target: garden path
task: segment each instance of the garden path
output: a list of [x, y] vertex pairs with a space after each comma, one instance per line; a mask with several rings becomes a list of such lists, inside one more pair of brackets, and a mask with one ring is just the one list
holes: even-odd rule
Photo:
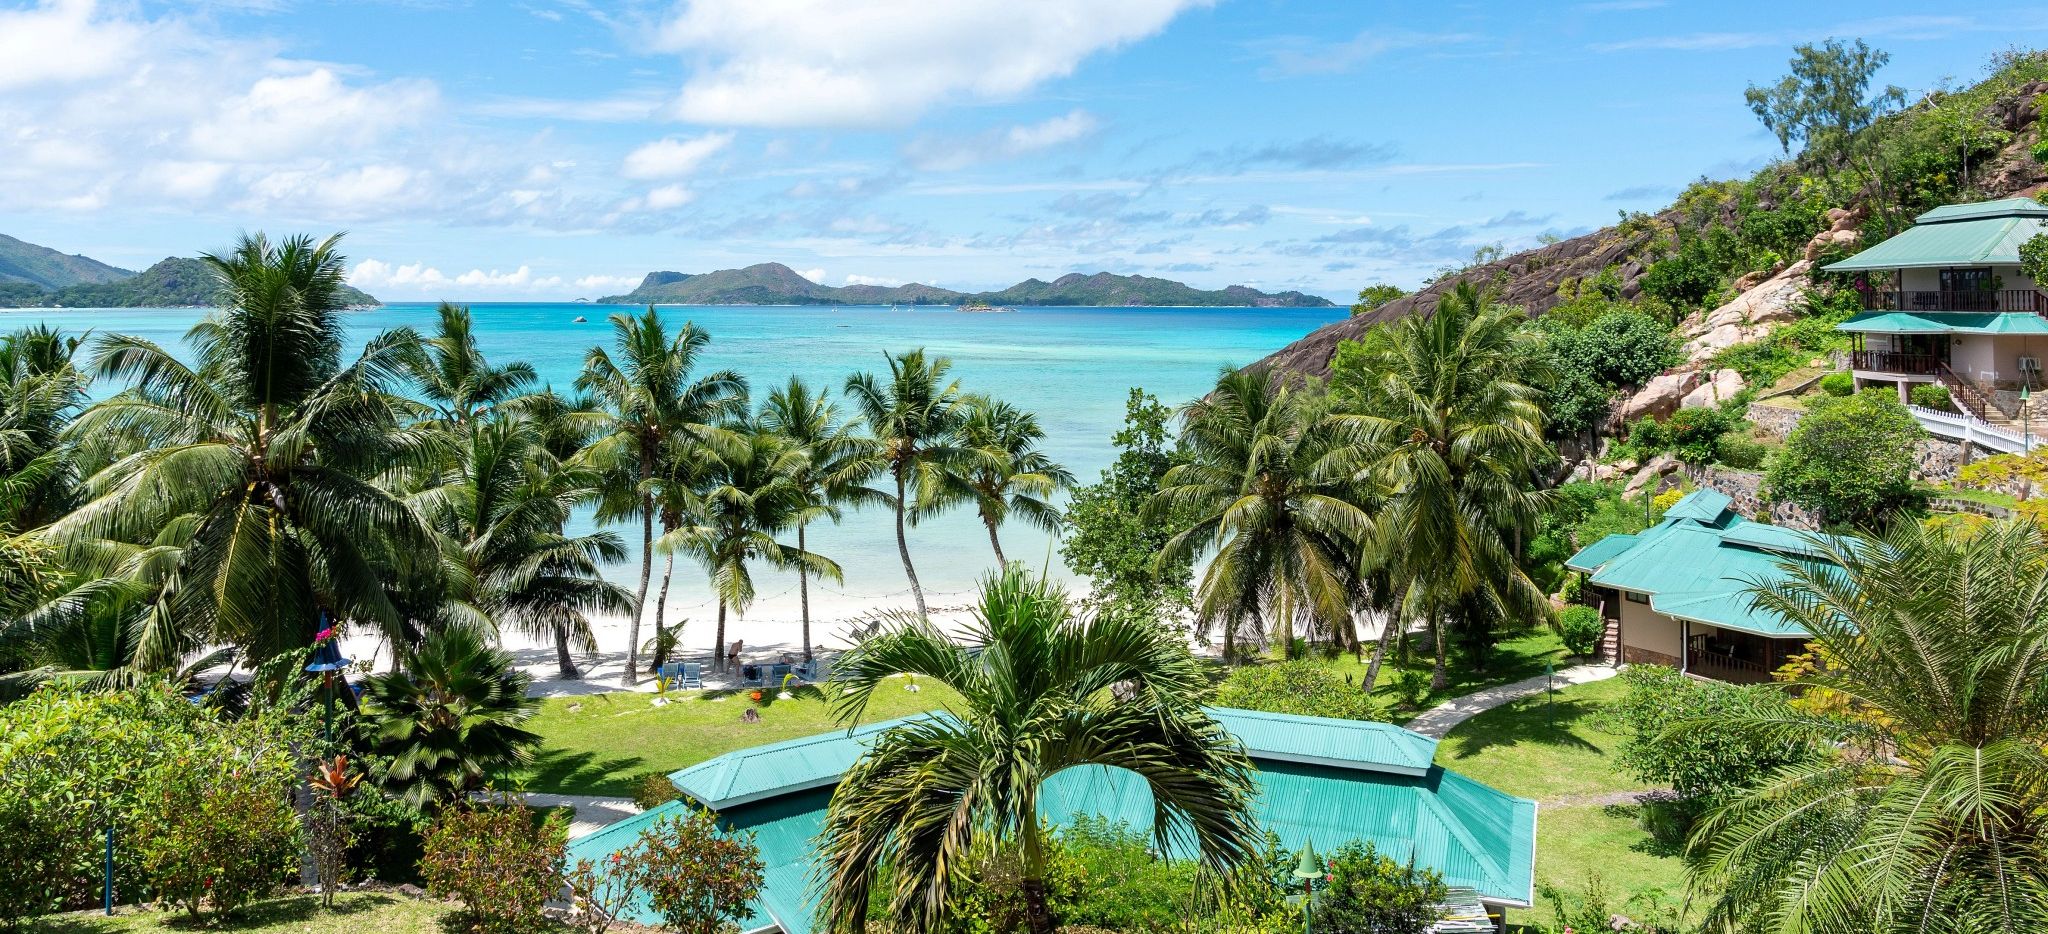
[[569, 807], [572, 813], [570, 840], [577, 839], [614, 822], [639, 813], [641, 809], [630, 800], [597, 796], [526, 792], [523, 797], [528, 805], [536, 807]]
[[1541, 693], [1549, 684], [1561, 689], [1567, 686], [1603, 680], [1617, 674], [1614, 667], [1602, 664], [1585, 664], [1559, 670], [1550, 676], [1538, 676], [1512, 683], [1488, 688], [1449, 700], [1420, 714], [1405, 724], [1406, 729], [1440, 740], [1454, 727], [1477, 714], [1517, 699]]

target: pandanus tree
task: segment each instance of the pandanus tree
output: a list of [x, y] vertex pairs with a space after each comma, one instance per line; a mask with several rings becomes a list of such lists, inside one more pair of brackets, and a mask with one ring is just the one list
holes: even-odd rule
[[418, 354], [418, 335], [403, 329], [374, 336], [352, 362], [341, 362], [342, 259], [334, 237], [320, 242], [299, 235], [274, 243], [257, 234], [245, 237], [233, 251], [204, 258], [221, 281], [223, 309], [192, 328], [186, 337], [193, 365], [142, 337], [108, 336], [96, 340], [91, 363], [97, 373], [132, 385], [84, 412], [66, 431], [70, 438], [133, 438], [139, 449], [98, 472], [86, 483], [87, 502], [52, 526], [52, 539], [75, 545], [93, 541], [150, 542], [172, 521], [189, 516], [194, 524], [181, 550], [169, 607], [174, 622], [190, 640], [238, 645], [258, 661], [311, 643], [324, 609], [340, 620], [380, 627], [397, 645], [411, 642], [386, 589], [438, 573], [434, 533], [410, 507], [371, 479], [395, 468], [431, 468], [442, 450], [435, 433], [402, 425], [415, 408], [396, 393], [406, 362]]
[[628, 656], [623, 678], [628, 684], [638, 678], [641, 620], [645, 615], [653, 561], [654, 526], [662, 511], [657, 503], [657, 477], [666, 473], [664, 458], [694, 454], [693, 442], [707, 441], [716, 423], [745, 409], [745, 379], [730, 370], [695, 375], [696, 360], [710, 340], [709, 334], [687, 323], [672, 336], [656, 309], [651, 305], [643, 315], [613, 314], [610, 319], [614, 334], [614, 348], [592, 347], [575, 386], [591, 394], [602, 407], [607, 423], [602, 437], [592, 445], [593, 462], [610, 466], [610, 478], [597, 512], [601, 521], [638, 517], [641, 525], [641, 557], [638, 587], [628, 633]]
[[[836, 563], [801, 548], [779, 542], [777, 537], [811, 514], [811, 503], [791, 478], [791, 469], [804, 460], [781, 436], [754, 423], [744, 423], [731, 428], [732, 441], [706, 454], [706, 485], [699, 502], [682, 526], [664, 535], [655, 546], [665, 553], [681, 552], [695, 558], [707, 570], [718, 604], [714, 647], [724, 648], [728, 610], [743, 616], [756, 596], [751, 567], [755, 562], [839, 581], [842, 573]], [[717, 664], [723, 666], [724, 652], [719, 651]]]
[[1362, 570], [1382, 573], [1403, 595], [1402, 610], [1385, 626], [1366, 679], [1369, 687], [1402, 620], [1420, 616], [1431, 629], [1435, 654], [1432, 687], [1441, 691], [1447, 683], [1445, 617], [1453, 607], [1483, 605], [1486, 617], [1547, 618], [1548, 602], [1519, 565], [1517, 543], [1531, 537], [1544, 500], [1534, 473], [1547, 454], [1539, 390], [1532, 383], [1543, 359], [1518, 310], [1497, 305], [1470, 283], [1459, 283], [1429, 315], [1412, 315], [1371, 328], [1360, 342], [1339, 347], [1329, 389], [1363, 439], [1365, 486], [1381, 499], [1361, 543]]
[[908, 547], [906, 526], [911, 517], [911, 494], [938, 487], [946, 474], [966, 471], [981, 455], [963, 442], [960, 435], [967, 413], [958, 383], [946, 379], [952, 362], [944, 357], [927, 357], [922, 348], [902, 354], [884, 354], [890, 371], [886, 382], [872, 373], [859, 373], [846, 380], [846, 396], [853, 401], [879, 451], [879, 455], [893, 485], [893, 495], [885, 492], [894, 513], [896, 543], [920, 616], [929, 611]]
[[1819, 664], [1786, 685], [1799, 693], [1790, 714], [1736, 716], [1728, 722], [1768, 743], [1801, 738], [1826, 754], [1785, 766], [1708, 814], [1695, 828], [1688, 846], [1712, 926], [1771, 932], [1870, 931], [2010, 932], [2048, 930], [2048, 593], [2048, 551], [2039, 528], [2025, 521], [1931, 528], [1903, 520], [1879, 538], [1813, 538], [1814, 556], [1786, 556], [1778, 579], [1753, 583], [1755, 605], [1809, 631]]
[[[800, 378], [792, 377], [787, 385], [771, 392], [760, 413], [761, 427], [780, 436], [790, 448], [785, 477], [805, 504], [795, 517], [797, 552], [808, 552], [806, 532], [810, 522], [825, 518], [837, 524], [843, 514], [843, 507], [877, 500], [875, 493], [863, 486], [881, 467], [876, 445], [843, 417], [825, 390], [812, 391]], [[809, 589], [810, 571], [799, 566], [800, 621], [804, 659], [812, 659]]]
[[1360, 450], [1348, 421], [1332, 413], [1320, 392], [1289, 384], [1281, 373], [1227, 371], [1209, 395], [1190, 404], [1182, 412], [1182, 445], [1189, 460], [1168, 470], [1146, 514], [1190, 516], [1194, 523], [1168, 541], [1157, 560], [1162, 568], [1214, 550], [1198, 585], [1197, 614], [1206, 623], [1222, 625], [1226, 655], [1233, 653], [1240, 621], [1260, 620], [1259, 635], [1290, 647], [1300, 622], [1344, 645], [1355, 637], [1350, 614], [1355, 578], [1355, 545], [1372, 523], [1357, 503]]
[[972, 502], [987, 532], [999, 565], [1007, 564], [997, 529], [1012, 515], [1054, 534], [1062, 525], [1061, 511], [1049, 501], [1056, 493], [1074, 486], [1074, 475], [1038, 448], [1045, 435], [1034, 415], [1006, 402], [982, 396], [969, 396], [960, 442], [981, 455], [962, 469], [945, 471], [919, 504], [919, 511], [939, 512], [957, 503]]
[[1065, 592], [1013, 565], [986, 579], [963, 642], [949, 637], [922, 615], [899, 614], [887, 629], [840, 656], [834, 671], [841, 720], [854, 724], [892, 675], [909, 674], [951, 687], [960, 697], [940, 715], [912, 719], [884, 732], [844, 776], [829, 806], [821, 838], [822, 926], [840, 934], [862, 931], [877, 886], [895, 929], [920, 934], [950, 929], [950, 894], [976, 844], [992, 844], [1019, 857], [1028, 929], [1035, 934], [1055, 930], [1046, 899], [1046, 850], [1038, 804], [1042, 785], [1059, 772], [1080, 765], [1128, 770], [1142, 780], [1155, 801], [1155, 841], [1162, 852], [1193, 852], [1208, 867], [1221, 870], [1247, 859], [1261, 843], [1251, 814], [1252, 768], [1241, 747], [1201, 706], [1208, 680], [1182, 640], [1146, 620], [1076, 616]]

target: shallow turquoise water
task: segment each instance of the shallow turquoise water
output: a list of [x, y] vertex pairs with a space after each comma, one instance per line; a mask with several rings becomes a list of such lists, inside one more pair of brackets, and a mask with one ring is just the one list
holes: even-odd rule
[[[1176, 405], [1205, 391], [1222, 368], [1245, 365], [1345, 313], [1345, 309], [1026, 308], [1010, 314], [967, 314], [945, 309], [694, 306], [662, 309], [672, 322], [693, 321], [713, 335], [702, 367], [735, 369], [747, 377], [758, 396], [795, 374], [835, 392], [855, 370], [885, 371], [882, 352], [917, 348], [950, 357], [963, 390], [995, 394], [1036, 413], [1047, 433], [1046, 448], [1085, 482], [1092, 481], [1113, 456], [1109, 438], [1121, 423], [1127, 390], [1137, 385]], [[557, 388], [569, 389], [588, 347], [611, 339], [607, 315], [625, 308], [583, 304], [473, 304], [479, 342], [493, 360], [528, 359]], [[851, 513], [840, 527], [813, 529], [811, 546], [844, 566], [846, 584], [813, 594], [820, 601], [899, 595], [906, 586], [885, 512]], [[911, 546], [927, 591], [957, 596], [994, 563], [985, 534], [969, 511], [932, 519], [913, 530]], [[31, 309], [0, 312], [0, 331], [42, 320], [69, 329], [138, 334], [172, 346], [203, 312], [190, 309]], [[434, 321], [432, 304], [396, 304], [348, 315], [350, 334], [358, 341], [384, 329], [408, 324], [427, 331]], [[1040, 565], [1049, 553], [1047, 535], [1015, 524], [1003, 530], [1009, 556]], [[706, 592], [701, 574], [678, 565], [672, 604], [681, 609], [702, 605]], [[765, 611], [786, 606], [793, 579], [764, 572], [757, 579]], [[637, 556], [610, 571], [623, 582], [637, 575]]]

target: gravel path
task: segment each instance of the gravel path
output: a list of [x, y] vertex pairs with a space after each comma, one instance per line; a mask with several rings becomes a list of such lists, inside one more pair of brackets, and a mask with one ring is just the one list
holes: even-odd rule
[[1587, 664], [1560, 670], [1548, 678], [1540, 676], [1482, 690], [1449, 700], [1420, 714], [1405, 725], [1409, 730], [1440, 739], [1454, 727], [1477, 714], [1517, 699], [1541, 693], [1548, 684], [1554, 684], [1557, 688], [1603, 680], [1616, 674], [1616, 668], [1607, 665]]

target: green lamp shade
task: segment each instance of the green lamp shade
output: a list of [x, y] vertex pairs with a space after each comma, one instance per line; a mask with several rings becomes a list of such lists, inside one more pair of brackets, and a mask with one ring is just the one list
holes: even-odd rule
[[1313, 849], [1313, 844], [1311, 839], [1300, 853], [1295, 867], [1292, 871], [1292, 876], [1298, 879], [1307, 880], [1321, 878], [1324, 872]]

